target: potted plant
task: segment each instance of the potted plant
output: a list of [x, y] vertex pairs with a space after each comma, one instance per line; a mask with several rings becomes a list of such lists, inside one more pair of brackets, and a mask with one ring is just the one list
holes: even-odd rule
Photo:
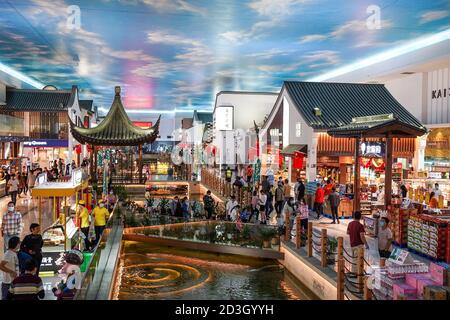
[[262, 238], [263, 243], [262, 247], [265, 248], [271, 248], [271, 240], [277, 233], [276, 229], [267, 227], [265, 228], [261, 228], [259, 232], [260, 232], [261, 240]]
[[335, 262], [335, 254], [337, 249], [338, 243], [336, 238], [332, 237], [328, 237], [327, 240], [327, 263], [330, 264], [334, 264]]

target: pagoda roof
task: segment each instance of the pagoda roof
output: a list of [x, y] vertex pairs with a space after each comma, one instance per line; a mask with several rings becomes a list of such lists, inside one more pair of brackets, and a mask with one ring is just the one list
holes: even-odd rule
[[150, 129], [143, 129], [134, 125], [130, 120], [124, 109], [120, 95], [120, 87], [116, 87], [114, 100], [108, 113], [99, 125], [93, 128], [85, 128], [77, 126], [70, 118], [70, 125], [72, 134], [75, 139], [81, 143], [85, 143], [93, 145], [110, 146], [132, 146], [147, 143], [152, 143], [158, 136], [159, 130], [160, 116], [156, 122]]

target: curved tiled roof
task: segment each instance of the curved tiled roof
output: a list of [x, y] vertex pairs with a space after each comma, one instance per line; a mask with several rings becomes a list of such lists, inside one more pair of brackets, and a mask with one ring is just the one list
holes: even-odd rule
[[15, 111], [26, 111], [51, 112], [66, 111], [70, 105], [71, 102], [72, 90], [48, 90], [20, 89], [7, 89], [6, 94], [6, 106], [0, 106], [0, 110]]
[[[285, 81], [284, 86], [306, 122], [315, 129], [321, 129], [325, 130], [350, 125], [353, 118], [359, 117], [372, 116], [383, 114], [393, 114], [399, 122], [406, 124], [421, 130], [425, 130], [422, 124], [393, 97], [383, 84], [376, 84], [343, 83], [321, 82], [305, 82]], [[317, 115], [314, 111], [314, 108], [318, 108], [321, 114]]]
[[111, 108], [103, 121], [97, 126], [93, 128], [82, 128], [77, 126], [70, 120], [71, 131], [75, 139], [82, 143], [86, 143], [94, 145], [111, 146], [131, 146], [146, 143], [152, 143], [157, 137], [159, 130], [160, 117], [151, 129], [143, 129], [136, 126], [131, 122], [126, 113], [122, 104], [120, 94], [120, 87], [116, 87], [116, 93]]

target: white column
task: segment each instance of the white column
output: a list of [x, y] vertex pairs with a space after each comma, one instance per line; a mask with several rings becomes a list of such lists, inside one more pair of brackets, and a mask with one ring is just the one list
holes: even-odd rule
[[424, 169], [424, 165], [425, 151], [427, 139], [428, 134], [427, 134], [420, 137], [416, 138], [416, 146], [413, 161], [413, 167], [416, 173], [419, 171], [423, 171]]
[[317, 174], [317, 147], [319, 134], [315, 132], [313, 132], [311, 143], [308, 146], [307, 158], [306, 169], [306, 178], [308, 182], [315, 181]]

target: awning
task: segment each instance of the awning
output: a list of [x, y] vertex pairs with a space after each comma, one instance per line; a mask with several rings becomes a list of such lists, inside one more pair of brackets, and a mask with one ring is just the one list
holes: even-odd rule
[[292, 156], [296, 152], [307, 153], [307, 145], [294, 144], [290, 144], [282, 150], [281, 149], [280, 154]]

